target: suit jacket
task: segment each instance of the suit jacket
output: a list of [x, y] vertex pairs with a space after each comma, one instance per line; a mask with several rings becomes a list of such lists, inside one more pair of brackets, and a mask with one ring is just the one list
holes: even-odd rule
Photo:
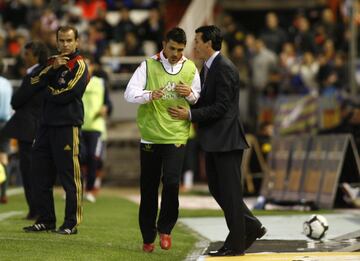
[[39, 73], [43, 67], [38, 66], [29, 74], [24, 77], [20, 87], [15, 93], [12, 98], [11, 103], [12, 106], [15, 111], [15, 113], [6, 124], [0, 133], [6, 137], [18, 139], [20, 141], [33, 142], [37, 128], [39, 124], [41, 108], [44, 95], [44, 91], [38, 89], [31, 86], [30, 82], [30, 78], [35, 74]]
[[[221, 152], [245, 149], [248, 148], [243, 128], [239, 118], [239, 97], [240, 83], [239, 74], [237, 69], [230, 60], [218, 54], [215, 58], [209, 70], [201, 91], [199, 100], [196, 105], [191, 108], [191, 122], [198, 122], [198, 127], [197, 132], [200, 144], [205, 152]], [[200, 75], [203, 84], [203, 69]]]

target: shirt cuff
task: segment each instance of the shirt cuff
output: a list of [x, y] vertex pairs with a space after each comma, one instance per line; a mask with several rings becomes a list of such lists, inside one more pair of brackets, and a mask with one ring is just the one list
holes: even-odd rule
[[146, 103], [151, 102], [151, 100], [152, 92], [150, 91], [146, 93], [145, 94], [144, 96]]
[[190, 95], [186, 96], [185, 98], [190, 104], [194, 104], [196, 100], [195, 96], [191, 91]]

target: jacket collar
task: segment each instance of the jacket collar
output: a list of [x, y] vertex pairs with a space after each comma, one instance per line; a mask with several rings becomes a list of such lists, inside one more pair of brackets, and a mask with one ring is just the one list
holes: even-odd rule
[[70, 59], [72, 59], [79, 55], [79, 50], [75, 50], [75, 52], [71, 53], [69, 56]]
[[220, 54], [220, 51], [215, 51], [217, 52], [214, 52], [212, 56], [207, 60], [206, 59], [205, 64], [207, 67], [208, 68], [210, 69], [211, 66], [216, 57]]

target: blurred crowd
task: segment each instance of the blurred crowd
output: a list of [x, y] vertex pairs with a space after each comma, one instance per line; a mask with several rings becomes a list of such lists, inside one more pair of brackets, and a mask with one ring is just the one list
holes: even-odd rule
[[[155, 51], [161, 47], [161, 42], [164, 31], [164, 22], [161, 18], [160, 7], [156, 1], [143, 0], [139, 1], [126, 0], [122, 1], [89, 0], [66, 0], [56, 1], [34, 0], [30, 1], [20, 0], [0, 1], [0, 10], [2, 25], [0, 29], [0, 57], [10, 57], [16, 59], [16, 64], [7, 73], [8, 77], [12, 79], [23, 78], [26, 70], [21, 55], [24, 45], [30, 40], [42, 40], [48, 47], [51, 54], [56, 54], [56, 30], [59, 25], [73, 25], [78, 29], [82, 52], [90, 53], [94, 56], [97, 63], [102, 56], [110, 56], [114, 54], [113, 46], [122, 46], [114, 52], [122, 56], [144, 56], [143, 42], [149, 41], [153, 43]], [[129, 11], [133, 8], [147, 10], [149, 15], [144, 20], [136, 23], [131, 19]], [[107, 16], [111, 11], [113, 19], [109, 20]]]
[[[262, 102], [258, 99], [266, 98], [274, 99], [280, 95], [322, 95], [327, 96], [350, 93], [348, 64], [350, 35], [349, 13], [351, 1], [344, 0], [335, 8], [325, 7], [314, 10], [303, 10], [293, 13], [292, 17], [284, 16], [279, 12], [269, 12], [264, 15], [262, 24], [257, 23], [256, 31], [247, 27], [242, 16], [222, 12], [217, 16], [218, 24], [223, 30], [225, 42], [223, 52], [230, 57], [238, 68], [243, 87], [248, 93], [247, 115], [245, 121], [248, 131], [256, 132], [261, 124], [259, 117]], [[170, 12], [168, 9], [171, 4], [176, 5], [178, 1], [130, 0], [117, 1], [113, 0], [63, 0], [59, 1], [31, 0], [0, 0], [0, 9], [2, 25], [0, 29], [0, 57], [13, 57], [16, 63], [7, 70], [6, 77], [12, 79], [20, 79], [25, 75], [26, 70], [21, 53], [26, 42], [30, 40], [41, 40], [46, 43], [51, 53], [56, 54], [56, 39], [55, 30], [60, 25], [67, 24], [74, 25], [79, 31], [82, 51], [93, 55], [96, 63], [100, 64], [101, 56], [137, 56], [150, 55], [162, 49], [161, 43], [166, 27], [164, 15]], [[132, 72], [137, 65], [112, 66], [114, 72]], [[136, 19], [131, 13], [134, 9], [147, 11], [143, 19]], [[270, 116], [264, 121], [272, 121]], [[136, 17], [143, 16], [140, 12]]]
[[[290, 24], [284, 26], [280, 25], [278, 15], [274, 12], [268, 12], [264, 18], [264, 26], [256, 33], [247, 30], [230, 15], [225, 15], [223, 19], [223, 28], [228, 49], [228, 54], [234, 62], [238, 66], [244, 85], [252, 85], [256, 89], [264, 92], [268, 95], [275, 95], [279, 93], [306, 93], [314, 91], [324, 92], [328, 81], [332, 81], [337, 88], [348, 88], [347, 73], [347, 63], [350, 33], [347, 16], [334, 13], [329, 7], [319, 11], [317, 17], [310, 19], [305, 11], [295, 14]], [[337, 77], [327, 78], [331, 73], [335, 73]]]
[[238, 67], [244, 88], [248, 88], [250, 104], [249, 112], [250, 118], [257, 119], [259, 97], [275, 98], [279, 95], [323, 95], [328, 96], [340, 93], [345, 94], [350, 91], [349, 80], [349, 69], [348, 65], [350, 33], [349, 19], [345, 6], [341, 6], [335, 11], [329, 8], [325, 8], [316, 12], [297, 12], [287, 24], [281, 25], [280, 18], [274, 11], [265, 14], [263, 27], [257, 32], [248, 31], [230, 15], [225, 15], [223, 19], [223, 28], [227, 45], [227, 51], [229, 56]]

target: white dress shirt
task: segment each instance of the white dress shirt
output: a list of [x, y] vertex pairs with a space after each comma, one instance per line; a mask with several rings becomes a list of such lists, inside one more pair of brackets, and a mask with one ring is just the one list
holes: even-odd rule
[[[221, 51], [215, 51], [209, 59], [205, 61], [204, 66], [206, 66], [208, 69], [209, 70], [213, 62], [216, 57], [220, 52]], [[189, 118], [190, 122], [192, 118], [191, 114], [191, 110], [189, 110]], [[205, 79], [203, 79], [203, 83], [202, 83], [204, 86]]]
[[31, 66], [31, 67], [27, 69], [26, 73], [29, 74], [38, 66], [40, 65], [38, 63]]
[[205, 63], [208, 69], [210, 69], [211, 66], [213, 62], [216, 57], [220, 52], [221, 51], [215, 51], [209, 59], [208, 60], [207, 59]]
[[[135, 103], [144, 104], [150, 102], [151, 98], [151, 91], [145, 90], [146, 84], [146, 73], [147, 75], [146, 61], [143, 61], [140, 65], [136, 70], [130, 80], [127, 86], [124, 96], [126, 100], [131, 103]], [[171, 64], [161, 50], [160, 54], [155, 55], [150, 58], [156, 59], [160, 56], [160, 61], [166, 71], [170, 74], [176, 74], [182, 69], [182, 63], [188, 59], [184, 56], [179, 60], [177, 64]], [[200, 82], [200, 77], [198, 72], [196, 68], [196, 73], [191, 85], [191, 91], [190, 95], [184, 98], [191, 104], [195, 104], [199, 98], [201, 89]]]

